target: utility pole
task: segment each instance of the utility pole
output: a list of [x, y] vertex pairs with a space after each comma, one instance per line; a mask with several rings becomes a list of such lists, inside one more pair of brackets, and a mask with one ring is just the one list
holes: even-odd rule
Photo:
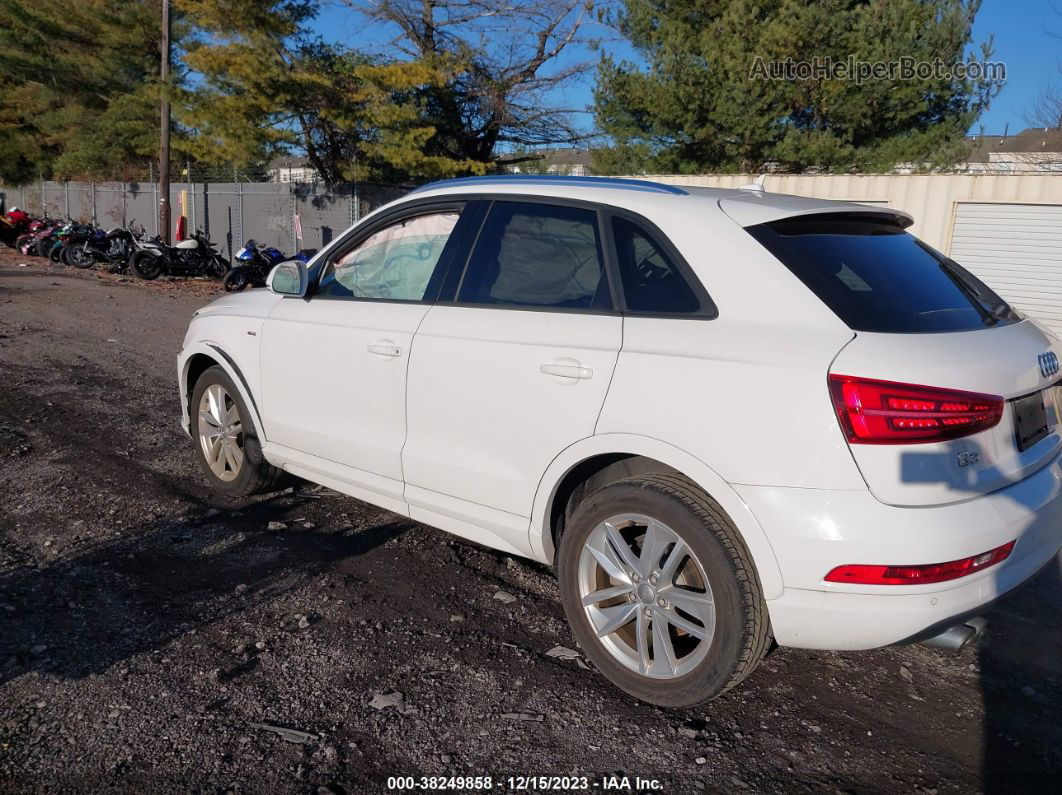
[[160, 164], [159, 190], [160, 194], [159, 211], [159, 225], [163, 243], [170, 244], [170, 205], [169, 201], [170, 191], [170, 115], [169, 82], [170, 38], [170, 0], [162, 0], [161, 57], [160, 79], [162, 91], [161, 103]]

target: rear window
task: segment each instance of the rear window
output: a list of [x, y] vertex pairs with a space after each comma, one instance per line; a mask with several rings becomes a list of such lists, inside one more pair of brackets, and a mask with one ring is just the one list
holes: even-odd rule
[[888, 220], [847, 214], [829, 214], [794, 218], [753, 226], [747, 230], [853, 330], [892, 333], [919, 333], [964, 331], [1012, 323], [1021, 319], [998, 295], [954, 261], [945, 258]]

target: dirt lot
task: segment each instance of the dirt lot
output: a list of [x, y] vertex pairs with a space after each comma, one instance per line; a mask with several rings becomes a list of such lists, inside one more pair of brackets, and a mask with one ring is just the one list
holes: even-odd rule
[[[576, 774], [599, 784], [609, 774], [656, 779], [667, 794], [700, 791], [1057, 792], [1062, 765], [1062, 587], [1056, 566], [992, 613], [992, 633], [977, 647], [954, 657], [920, 646], [841, 655], [778, 649], [740, 689], [700, 709], [664, 710], [635, 703], [578, 660], [546, 655], [555, 646], [573, 647], [549, 569], [476, 547], [346, 497], [307, 486], [265, 499], [232, 502], [207, 492], [178, 421], [174, 358], [191, 311], [214, 294], [211, 285], [145, 283], [30, 262], [5, 249], [0, 256], [0, 785], [4, 791], [119, 791], [377, 792], [392, 775], [491, 775], [500, 790], [508, 776]], [[286, 737], [266, 726], [298, 730]]]

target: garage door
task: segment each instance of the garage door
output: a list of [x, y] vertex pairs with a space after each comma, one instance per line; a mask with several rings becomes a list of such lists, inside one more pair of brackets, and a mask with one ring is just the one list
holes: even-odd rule
[[1062, 336], [1062, 205], [1051, 205], [958, 203], [957, 207], [950, 256], [982, 279], [1016, 307], [1030, 316], [1039, 319]]

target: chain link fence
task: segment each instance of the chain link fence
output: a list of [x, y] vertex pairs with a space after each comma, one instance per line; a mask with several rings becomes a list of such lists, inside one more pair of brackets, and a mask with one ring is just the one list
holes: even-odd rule
[[[265, 246], [274, 246], [284, 252], [321, 248], [364, 215], [408, 192], [413, 186], [350, 184], [328, 190], [314, 183], [247, 182], [171, 182], [170, 205], [174, 226], [180, 216], [185, 216], [188, 232], [201, 228], [229, 259], [250, 237]], [[157, 183], [115, 182], [43, 182], [17, 187], [0, 187], [7, 209], [16, 206], [34, 215], [68, 218], [106, 228], [132, 225], [143, 226], [149, 235], [158, 234], [160, 193]]]

